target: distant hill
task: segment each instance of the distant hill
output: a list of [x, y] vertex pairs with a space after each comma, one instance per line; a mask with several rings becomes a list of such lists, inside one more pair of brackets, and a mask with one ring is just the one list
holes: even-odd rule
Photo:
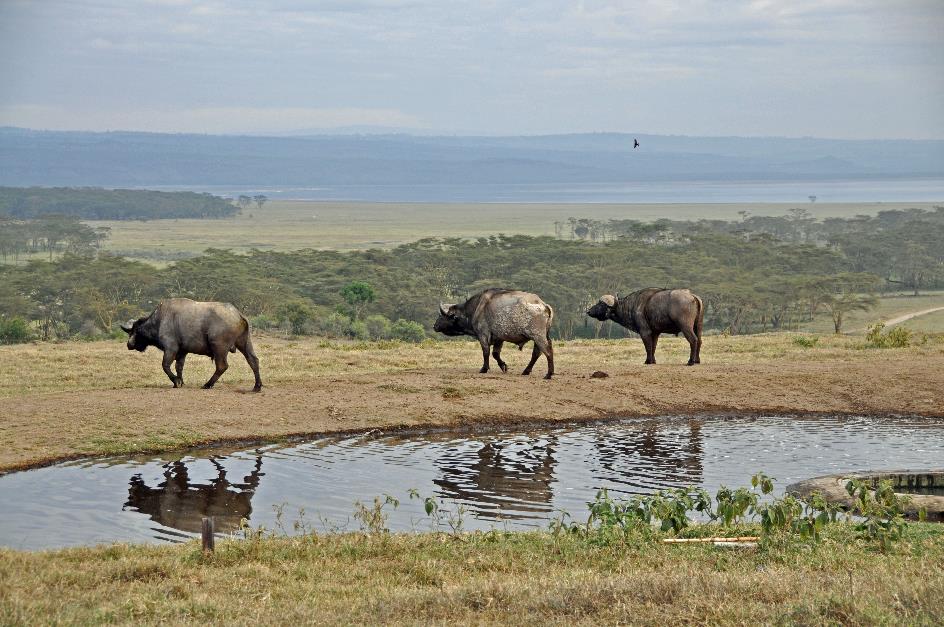
[[0, 214], [21, 219], [33, 219], [48, 215], [62, 215], [84, 219], [120, 220], [127, 219], [194, 218], [220, 218], [236, 214], [241, 210], [227, 200], [213, 195], [188, 192], [163, 192], [159, 191], [64, 187], [48, 188], [35, 187], [25, 188], [0, 187]]
[[221, 136], [184, 134], [51, 132], [2, 127], [0, 131], [0, 185], [27, 186], [220, 186], [415, 185], [613, 183], [643, 181], [721, 181], [907, 178], [944, 176], [944, 141], [915, 141], [901, 140], [855, 141], [814, 139], [658, 136], [637, 134], [641, 147], [633, 151], [633, 135], [608, 133], [509, 137], [444, 137], [399, 135], [318, 135], [291, 137]]

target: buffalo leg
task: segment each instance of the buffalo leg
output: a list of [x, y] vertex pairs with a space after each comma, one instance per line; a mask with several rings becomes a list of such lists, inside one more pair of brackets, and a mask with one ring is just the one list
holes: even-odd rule
[[166, 351], [163, 353], [162, 366], [163, 370], [171, 381], [174, 388], [179, 387], [178, 377], [172, 372], [171, 367], [176, 358], [176, 352]]
[[531, 374], [533, 367], [538, 359], [542, 352], [537, 343], [535, 342], [532, 350], [532, 354], [529, 363], [522, 373], [523, 376], [527, 376]]
[[549, 337], [544, 341], [535, 344], [539, 347], [546, 358], [548, 363], [548, 369], [544, 379], [551, 379], [554, 373], [554, 365], [553, 346]]
[[690, 358], [687, 365], [691, 366], [699, 363], [699, 358], [700, 340], [693, 331], [688, 330], [684, 330], [683, 334], [690, 345]]
[[483, 354], [483, 365], [479, 372], [482, 373], [487, 373], [489, 370], [489, 351], [490, 347], [488, 341], [483, 339], [479, 339]]
[[250, 339], [246, 337], [245, 341], [237, 341], [236, 348], [242, 353], [253, 372], [255, 380], [253, 390], [255, 392], [261, 391], [262, 385], [259, 369], [259, 361], [255, 353]]
[[219, 378], [228, 368], [227, 355], [227, 351], [226, 349], [215, 352], [214, 359], [216, 369], [214, 373], [208, 381], [204, 384], [203, 388], [208, 389], [212, 388]]
[[504, 374], [508, 370], [506, 362], [503, 361], [500, 356], [503, 345], [503, 341], [499, 341], [494, 344], [492, 351], [492, 355], [495, 360]]
[[522, 375], [529, 375], [539, 356], [543, 354], [546, 358], [548, 363], [548, 370], [545, 379], [551, 379], [554, 373], [553, 347], [550, 338], [539, 338], [534, 341], [534, 346], [532, 352], [532, 357], [527, 368], [523, 371]]
[[185, 361], [187, 353], [183, 352], [179, 353], [176, 359], [175, 368], [177, 376], [177, 383], [182, 387], [184, 384], [184, 382], [182, 374], [184, 369]]
[[655, 356], [655, 347], [658, 339], [658, 335], [648, 334], [641, 334], [641, 338], [644, 344], [646, 352], [646, 359], [644, 364], [649, 365], [656, 363]]

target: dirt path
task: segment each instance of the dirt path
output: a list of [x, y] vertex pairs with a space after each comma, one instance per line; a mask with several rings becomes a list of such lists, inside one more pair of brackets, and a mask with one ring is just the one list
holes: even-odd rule
[[944, 306], [913, 312], [912, 312], [884, 321], [885, 327], [890, 327], [914, 318], [940, 311], [944, 311]]
[[512, 374], [477, 374], [470, 369], [421, 368], [381, 374], [360, 372], [314, 376], [301, 383], [286, 383], [265, 388], [261, 394], [239, 393], [247, 385], [230, 385], [207, 391], [196, 388], [170, 389], [167, 385], [26, 395], [0, 399], [0, 472], [60, 459], [92, 454], [163, 450], [225, 440], [273, 440], [300, 434], [314, 434], [376, 428], [385, 430], [414, 427], [473, 427], [512, 421], [567, 421], [621, 416], [707, 413], [797, 413], [918, 414], [944, 417], [944, 350], [922, 355], [850, 350], [835, 357], [814, 361], [782, 357], [741, 364], [710, 363], [690, 368], [675, 362], [653, 366], [610, 364], [608, 378], [589, 378], [589, 368], [563, 373], [551, 381]]

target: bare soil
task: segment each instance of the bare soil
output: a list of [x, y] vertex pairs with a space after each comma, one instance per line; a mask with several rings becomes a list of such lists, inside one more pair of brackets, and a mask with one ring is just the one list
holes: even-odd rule
[[[729, 414], [912, 414], [944, 417], [944, 351], [939, 347], [882, 351], [854, 349], [841, 344], [807, 351], [794, 347], [788, 337], [712, 339], [699, 367], [684, 366], [685, 347], [668, 342], [663, 364], [642, 366], [639, 341], [570, 343], [557, 349], [558, 372], [552, 381], [543, 380], [544, 361], [539, 361], [531, 377], [497, 371], [478, 375], [475, 366], [477, 347], [452, 342], [448, 348], [406, 346], [394, 349], [353, 351], [284, 344], [310, 358], [346, 364], [346, 371], [285, 374], [284, 381], [275, 373], [261, 393], [252, 394], [246, 364], [234, 364], [215, 390], [200, 390], [198, 375], [191, 376], [185, 389], [172, 389], [168, 382], [160, 383], [158, 355], [130, 356], [118, 345], [102, 343], [83, 352], [89, 360], [122, 360], [154, 375], [141, 385], [121, 378], [116, 389], [82, 389], [73, 384], [62, 391], [33, 392], [25, 388], [0, 399], [0, 473], [79, 456], [165, 450], [223, 441], [279, 440], [293, 436], [373, 429], [388, 430], [431, 427], [472, 428], [510, 422], [591, 420], [610, 417], [716, 413]], [[15, 370], [21, 353], [5, 349], [8, 372]], [[505, 357], [518, 371], [524, 358], [515, 352]], [[603, 369], [608, 378], [590, 378], [592, 372]], [[269, 340], [269, 350], [278, 350], [278, 341]], [[748, 348], [766, 346], [759, 354]], [[416, 368], [417, 360], [430, 366]]]

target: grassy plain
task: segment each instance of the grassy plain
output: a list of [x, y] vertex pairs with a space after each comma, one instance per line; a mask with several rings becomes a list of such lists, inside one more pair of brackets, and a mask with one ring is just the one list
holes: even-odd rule
[[[867, 311], [854, 311], [846, 314], [843, 329], [845, 333], [864, 334], [870, 326], [880, 321], [885, 322], [907, 314], [944, 306], [944, 291], [924, 291], [917, 296], [907, 293], [895, 293], [882, 295], [879, 299], [877, 306]], [[896, 326], [903, 326], [919, 332], [934, 333], [944, 333], [944, 319], [935, 314], [927, 314], [903, 322]], [[826, 312], [820, 312], [813, 321], [800, 322], [797, 327], [797, 331], [827, 334], [833, 332], [833, 323], [831, 318]]]
[[[700, 366], [685, 367], [689, 349], [682, 338], [668, 337], [659, 342], [658, 365], [645, 367], [642, 343], [632, 339], [558, 342], [555, 349], [557, 373], [552, 381], [544, 381], [545, 361], [539, 361], [531, 378], [518, 375], [530, 352], [504, 351], [511, 372], [479, 374], [481, 352], [475, 343], [430, 341], [420, 345], [393, 343], [332, 343], [313, 338], [294, 339], [260, 335], [255, 340], [265, 386], [261, 394], [250, 394], [251, 372], [239, 355], [231, 356], [231, 367], [213, 390], [199, 389], [212, 372], [209, 359], [191, 356], [185, 374], [188, 387], [174, 390], [161, 372], [158, 352], [129, 352], [121, 341], [41, 343], [0, 347], [0, 472], [75, 456], [167, 450], [226, 440], [276, 440], [294, 435], [363, 430], [444, 426], [462, 428], [517, 421], [561, 421], [621, 416], [708, 413], [907, 413], [944, 416], [944, 390], [939, 381], [944, 368], [944, 336], [933, 335], [920, 345], [895, 349], [867, 349], [861, 337], [821, 335], [811, 348], [798, 341], [795, 333], [732, 337], [706, 336]], [[589, 378], [596, 369], [609, 373], [608, 379]]]
[[649, 221], [661, 218], [680, 219], [714, 218], [736, 220], [740, 211], [749, 211], [753, 215], [784, 215], [791, 207], [802, 206], [818, 217], [849, 217], [860, 214], [874, 214], [878, 211], [916, 207], [930, 209], [935, 203], [823, 203], [812, 205], [777, 203], [723, 204], [635, 204], [375, 203], [293, 201], [271, 201], [261, 209], [247, 209], [239, 217], [217, 220], [90, 221], [90, 225], [111, 227], [111, 235], [104, 248], [117, 254], [154, 261], [166, 261], [198, 254], [210, 247], [231, 249], [242, 252], [255, 248], [263, 250], [293, 250], [307, 248], [349, 250], [392, 247], [426, 237], [471, 237], [497, 234], [554, 235], [554, 223], [571, 217], [601, 219], [633, 219]]
[[[204, 557], [196, 543], [160, 547], [110, 546], [35, 553], [0, 550], [0, 623], [5, 624], [405, 624], [805, 624], [942, 624], [944, 611], [944, 526], [910, 524], [902, 541], [885, 555], [855, 539], [849, 525], [829, 527], [821, 545], [777, 542], [755, 549], [720, 548], [709, 545], [666, 545], [636, 536], [601, 541], [598, 537], [553, 536], [549, 533], [503, 533], [394, 535], [360, 533], [220, 542], [214, 555]], [[704, 526], [693, 534], [717, 531]]]

